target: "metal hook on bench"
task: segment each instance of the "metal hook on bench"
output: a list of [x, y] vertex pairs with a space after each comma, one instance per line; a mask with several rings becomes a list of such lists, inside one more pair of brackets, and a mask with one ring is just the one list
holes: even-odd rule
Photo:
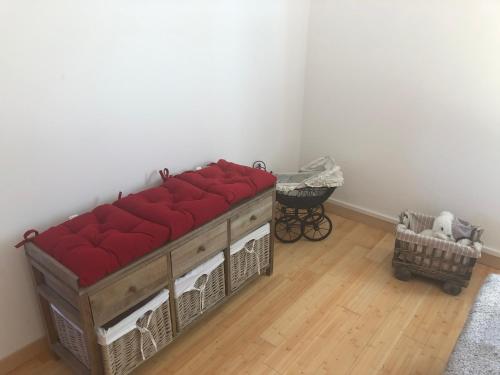
[[164, 169], [159, 171], [159, 173], [161, 177], [164, 182], [168, 179], [169, 175], [169, 170], [168, 168], [164, 168]]
[[253, 168], [262, 170], [267, 171], [267, 167], [264, 161], [257, 160], [259, 161], [255, 161], [252, 166]]

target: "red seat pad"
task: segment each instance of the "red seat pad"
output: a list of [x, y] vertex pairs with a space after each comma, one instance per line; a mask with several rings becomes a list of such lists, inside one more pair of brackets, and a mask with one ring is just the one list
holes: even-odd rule
[[175, 177], [170, 177], [159, 187], [150, 189], [134, 194], [132, 194], [115, 202], [114, 205], [123, 209], [137, 216], [169, 228], [171, 233], [170, 240], [176, 239], [195, 228], [211, 220], [225, 212], [229, 209], [229, 205], [221, 196], [206, 192], [182, 180]]
[[234, 204], [240, 201], [254, 196], [259, 192], [274, 186], [276, 179], [272, 174], [261, 170], [231, 163], [221, 159], [217, 162], [199, 170], [186, 172], [176, 176], [178, 178], [188, 182], [206, 191], [222, 196], [230, 204]]
[[68, 268], [79, 277], [80, 286], [89, 286], [111, 273], [166, 243], [170, 237], [170, 228], [141, 219], [115, 206], [107, 204], [97, 207], [92, 211], [78, 216], [57, 226], [51, 228], [34, 238], [35, 244]]
[[273, 174], [263, 170], [246, 166], [240, 165], [235, 163], [229, 162], [221, 158], [217, 163], [217, 164], [225, 173], [230, 174], [235, 174], [243, 176], [247, 176], [255, 187], [258, 193], [259, 192], [266, 190], [272, 187], [276, 184], [277, 178]]
[[187, 172], [177, 176], [168, 178], [161, 186], [130, 195], [117, 201], [112, 205], [103, 205], [64, 223], [51, 228], [34, 238], [34, 243], [77, 275], [81, 286], [89, 286], [111, 273], [152, 251], [211, 220], [229, 210], [230, 204], [234, 204], [274, 185], [276, 180], [272, 174], [259, 170], [220, 160], [219, 162], [197, 171]]

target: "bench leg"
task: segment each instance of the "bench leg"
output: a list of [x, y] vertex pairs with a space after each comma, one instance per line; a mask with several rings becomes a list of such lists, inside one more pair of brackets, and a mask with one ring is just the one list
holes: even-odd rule
[[89, 357], [90, 373], [93, 375], [98, 375], [103, 374], [103, 369], [102, 358], [100, 348], [97, 342], [97, 338], [93, 321], [91, 311], [90, 301], [88, 295], [84, 295], [80, 297], [80, 309], [82, 321], [84, 335], [87, 346]]

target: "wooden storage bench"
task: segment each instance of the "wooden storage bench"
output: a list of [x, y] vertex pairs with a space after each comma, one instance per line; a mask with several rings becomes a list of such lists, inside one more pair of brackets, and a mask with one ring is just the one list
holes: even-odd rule
[[[224, 255], [224, 273], [225, 295], [216, 305], [207, 310], [211, 310], [223, 303], [235, 292], [241, 290], [241, 285], [236, 291], [231, 285], [230, 246], [256, 229], [269, 222], [273, 234], [275, 192], [273, 187], [248, 200], [241, 203], [222, 215], [178, 239], [169, 243], [88, 287], [80, 287], [78, 277], [68, 269], [30, 242], [25, 243], [26, 253], [33, 272], [36, 291], [39, 299], [50, 347], [61, 358], [77, 373], [86, 374], [100, 374], [105, 372], [101, 351], [96, 332], [98, 328], [123, 318], [163, 290], [170, 290], [171, 295], [168, 300], [171, 330], [174, 342], [181, 332], [177, 323], [174, 290], [175, 280], [213, 257], [222, 251]], [[272, 235], [268, 241], [269, 251], [269, 264], [261, 271], [270, 276], [273, 270], [273, 261], [274, 245]], [[71, 341], [72, 334], [77, 337], [77, 341]], [[207, 314], [201, 314], [196, 320], [202, 319]], [[63, 335], [62, 329], [70, 329]], [[181, 331], [186, 332], [190, 325]]]

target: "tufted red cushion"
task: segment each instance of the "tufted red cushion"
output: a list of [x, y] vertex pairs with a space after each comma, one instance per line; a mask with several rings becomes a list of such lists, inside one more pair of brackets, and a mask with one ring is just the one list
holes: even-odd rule
[[177, 177], [194, 185], [202, 189], [222, 196], [230, 204], [234, 204], [240, 201], [254, 196], [259, 192], [271, 187], [275, 184], [277, 178], [270, 173], [260, 170], [228, 162], [222, 159], [215, 163], [196, 171], [185, 172], [177, 176]]
[[146, 190], [136, 194], [132, 194], [122, 199], [115, 202], [114, 205], [149, 221], [160, 224], [169, 228], [171, 235], [171, 240], [176, 239], [193, 229], [200, 226], [227, 211], [229, 206], [222, 197], [215, 194], [208, 193], [182, 180], [175, 177], [170, 177], [164, 184], [159, 187]]
[[221, 159], [217, 162], [217, 166], [222, 170], [228, 175], [238, 175], [248, 177], [258, 193], [274, 186], [276, 182], [277, 178], [272, 174], [266, 171], [237, 164], [226, 161], [226, 160]]
[[227, 211], [232, 204], [253, 196], [258, 192], [274, 185], [276, 177], [266, 172], [221, 160], [198, 171], [187, 172], [177, 176], [168, 178], [161, 186], [130, 195], [117, 201], [112, 205], [102, 205], [91, 211], [50, 229], [35, 237], [34, 243], [77, 275], [81, 286], [88, 286], [144, 255], [196, 228]]
[[35, 244], [79, 276], [80, 286], [87, 286], [92, 284], [109, 274], [130, 263], [137, 258], [161, 246], [170, 238], [170, 228], [141, 219], [117, 207], [108, 204], [97, 207], [93, 211], [80, 215], [73, 219], [51, 228], [37, 236], [34, 240]]

